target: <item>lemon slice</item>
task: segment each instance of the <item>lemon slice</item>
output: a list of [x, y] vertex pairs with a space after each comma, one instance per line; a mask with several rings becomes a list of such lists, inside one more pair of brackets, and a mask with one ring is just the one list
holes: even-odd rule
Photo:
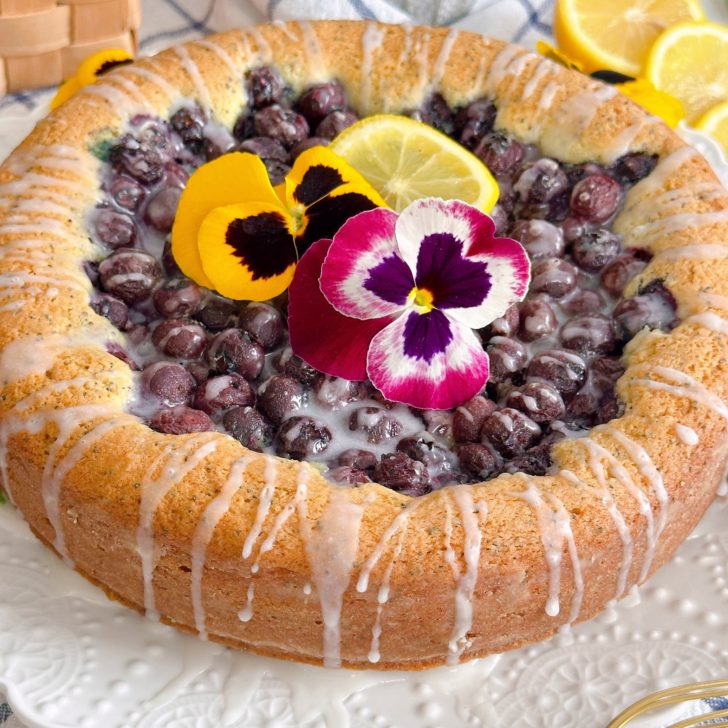
[[713, 136], [728, 155], [728, 100], [712, 108], [702, 116], [699, 119], [695, 124], [696, 128]]
[[486, 167], [478, 158], [452, 139], [425, 124], [403, 116], [382, 114], [368, 117], [352, 125], [333, 140], [329, 147], [363, 175], [394, 210], [401, 211], [414, 200], [425, 197], [440, 197], [444, 199], [459, 199], [489, 213], [498, 199], [499, 191], [497, 183]]
[[646, 77], [659, 89], [679, 99], [684, 107], [687, 120], [691, 122], [696, 120], [714, 106], [728, 99], [728, 27], [716, 23], [702, 22], [688, 22], [675, 25], [660, 35], [650, 51], [645, 70]]
[[698, 0], [557, 0], [554, 16], [554, 34], [559, 47], [565, 54], [582, 63], [587, 73], [607, 69], [633, 76], [639, 76], [651, 46], [663, 30], [677, 22], [704, 19], [704, 14]]

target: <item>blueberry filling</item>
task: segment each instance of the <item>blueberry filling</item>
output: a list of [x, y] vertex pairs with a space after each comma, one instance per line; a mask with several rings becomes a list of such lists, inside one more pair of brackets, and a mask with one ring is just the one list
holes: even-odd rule
[[431, 95], [419, 109], [404, 112], [452, 136], [479, 157], [497, 178], [502, 194], [492, 214], [499, 233], [521, 240], [533, 263], [529, 296], [479, 333], [492, 363], [487, 390], [452, 411], [418, 410], [388, 401], [367, 382], [351, 382], [322, 374], [295, 355], [287, 344], [286, 295], [266, 303], [232, 301], [203, 289], [182, 275], [170, 253], [169, 238], [180, 194], [190, 173], [204, 162], [234, 149], [259, 155], [275, 185], [283, 180], [297, 154], [311, 146], [325, 143], [358, 119], [337, 81], [313, 85], [295, 99], [274, 67], [249, 70], [243, 80], [250, 102], [229, 133], [195, 105], [182, 106], [167, 120], [143, 116], [132, 119], [126, 133], [112, 144], [102, 180], [103, 199], [88, 220], [102, 256], [83, 265], [96, 288], [90, 306], [126, 335], [126, 348], [109, 344], [109, 351], [139, 371], [138, 392], [130, 408], [156, 430], [170, 435], [220, 429], [250, 449], [317, 463], [331, 480], [345, 485], [374, 481], [406, 494], [420, 495], [448, 484], [488, 480], [503, 472], [547, 473], [552, 444], [620, 415], [621, 407], [613, 386], [623, 371], [619, 358], [626, 343], [644, 327], [669, 330], [677, 324], [675, 301], [662, 280], [649, 281], [631, 298], [622, 298], [626, 284], [646, 267], [650, 257], [646, 250], [626, 250], [610, 226], [630, 186], [649, 174], [656, 164], [655, 156], [630, 152], [608, 168], [589, 163], [570, 166], [540, 155], [538, 150], [494, 129], [496, 106], [486, 98], [452, 110], [440, 94]]

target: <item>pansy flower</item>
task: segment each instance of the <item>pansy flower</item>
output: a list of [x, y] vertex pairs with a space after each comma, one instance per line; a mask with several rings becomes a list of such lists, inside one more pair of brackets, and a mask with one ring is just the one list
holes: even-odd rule
[[425, 198], [412, 203], [399, 214], [387, 209], [368, 210], [348, 220], [331, 240], [318, 241], [302, 259], [289, 293], [289, 329], [293, 351], [319, 371], [348, 379], [369, 379], [386, 398], [421, 408], [445, 409], [456, 406], [482, 390], [489, 375], [489, 360], [475, 329], [480, 329], [504, 314], [508, 307], [526, 296], [531, 266], [523, 246], [515, 240], [495, 237], [495, 225], [489, 216], [462, 201]]
[[180, 201], [172, 232], [172, 252], [182, 272], [197, 283], [236, 300], [267, 300], [283, 292], [290, 284], [298, 259], [313, 242], [325, 237], [331, 237], [347, 219], [358, 213], [387, 203], [360, 175], [336, 154], [324, 147], [313, 147], [300, 154], [282, 184], [272, 187], [264, 163], [257, 155], [237, 152], [224, 155], [198, 168], [189, 179]]

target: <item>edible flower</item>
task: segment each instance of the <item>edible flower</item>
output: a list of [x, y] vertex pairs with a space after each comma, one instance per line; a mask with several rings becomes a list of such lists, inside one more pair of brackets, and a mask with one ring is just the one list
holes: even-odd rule
[[[640, 77], [636, 78], [609, 70], [600, 70], [590, 73], [591, 77], [612, 85], [650, 113], [661, 118], [669, 127], [675, 127], [685, 115], [683, 106], [679, 100], [673, 96], [656, 88], [647, 78]], [[537, 53], [569, 69], [583, 72], [583, 65], [576, 59], [569, 57], [562, 51], [543, 41], [537, 41]]]
[[133, 62], [133, 56], [124, 49], [112, 48], [99, 51], [86, 58], [79, 66], [75, 74], [62, 83], [50, 103], [50, 108], [54, 109], [59, 106], [74, 95], [84, 87], [93, 83], [112, 69]]
[[283, 183], [273, 188], [263, 161], [257, 155], [237, 152], [224, 155], [198, 168], [190, 177], [180, 200], [172, 231], [172, 252], [183, 273], [197, 283], [232, 299], [264, 301], [282, 293], [290, 284], [299, 258], [313, 242], [333, 235], [347, 219], [363, 211], [387, 204], [354, 168], [326, 147], [314, 147], [300, 153]]
[[473, 332], [503, 315], [508, 307], [526, 296], [530, 275], [530, 263], [523, 246], [513, 239], [495, 237], [495, 226], [490, 216], [461, 201], [426, 198], [413, 201], [399, 214], [387, 209], [368, 210], [348, 220], [330, 240], [319, 240], [302, 259], [289, 291], [289, 331], [293, 352], [324, 373], [352, 380], [368, 379], [388, 399], [421, 408], [444, 409], [454, 407], [483, 390], [489, 374], [489, 359], [478, 336]]

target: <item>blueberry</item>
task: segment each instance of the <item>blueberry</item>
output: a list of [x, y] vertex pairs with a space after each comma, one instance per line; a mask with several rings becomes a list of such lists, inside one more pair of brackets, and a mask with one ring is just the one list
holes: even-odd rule
[[323, 422], [308, 416], [294, 416], [283, 422], [276, 438], [276, 451], [278, 455], [298, 460], [310, 459], [325, 452], [332, 440], [332, 434]]
[[523, 452], [537, 441], [541, 435], [541, 429], [531, 418], [518, 410], [509, 407], [505, 407], [493, 413], [484, 421], [481, 433], [482, 442], [492, 445], [498, 452], [507, 457], [512, 457]]
[[188, 279], [184, 278], [167, 279], [163, 284], [154, 291], [152, 299], [157, 312], [164, 318], [185, 318], [196, 313], [201, 303], [202, 294], [198, 286]]
[[109, 190], [112, 199], [121, 207], [130, 212], [135, 212], [140, 206], [146, 195], [145, 189], [139, 182], [128, 176], [124, 175], [120, 175], [115, 177], [111, 183]]
[[606, 306], [604, 299], [601, 294], [597, 291], [589, 289], [577, 289], [564, 301], [561, 304], [565, 311], [572, 314], [581, 314], [599, 312], [604, 310]]
[[309, 127], [305, 117], [289, 109], [284, 108], [276, 104], [259, 110], [254, 115], [256, 133], [260, 136], [269, 137], [278, 141], [286, 148], [290, 148], [307, 138], [309, 134]]
[[359, 449], [348, 449], [341, 453], [337, 459], [338, 466], [346, 466], [358, 470], [368, 471], [373, 469], [377, 463], [377, 456], [370, 451]]
[[153, 194], [148, 203], [144, 212], [144, 219], [147, 224], [161, 232], [168, 233], [172, 228], [182, 191], [179, 187], [173, 186], [163, 187]]
[[492, 132], [485, 135], [474, 148], [474, 152], [495, 176], [502, 176], [512, 173], [519, 164], [523, 158], [523, 146], [516, 141], [498, 132]]
[[245, 85], [247, 90], [250, 103], [254, 108], [260, 108], [274, 104], [280, 101], [283, 95], [285, 88], [284, 81], [277, 70], [269, 66], [260, 66], [249, 70], [246, 74]]
[[452, 135], [455, 129], [455, 121], [453, 112], [442, 95], [436, 92], [430, 95], [413, 115], [413, 117], [428, 124], [438, 130], [447, 135]]
[[487, 330], [487, 338], [494, 336], [499, 336], [508, 337], [517, 333], [520, 321], [520, 316], [518, 304], [512, 304], [506, 311], [503, 316], [496, 319], [490, 324]]
[[302, 384], [298, 381], [286, 375], [278, 374], [272, 376], [261, 385], [258, 390], [258, 406], [267, 417], [275, 424], [279, 424], [287, 417], [302, 407], [305, 403], [305, 396]]
[[404, 453], [414, 460], [421, 462], [429, 468], [451, 470], [450, 457], [450, 451], [440, 445], [430, 433], [422, 432], [416, 435], [403, 438], [397, 443], [396, 450]]
[[490, 380], [496, 383], [503, 383], [509, 381], [521, 373], [525, 368], [528, 361], [528, 355], [523, 344], [511, 338], [497, 336], [491, 338], [486, 348], [490, 359]]
[[520, 174], [514, 185], [514, 189], [524, 203], [538, 204], [547, 203], [568, 188], [568, 180], [563, 170], [555, 160], [548, 158], [542, 158], [527, 166]]
[[233, 373], [225, 375], [211, 377], [198, 387], [194, 397], [193, 403], [196, 408], [202, 410], [211, 415], [217, 414], [234, 406], [247, 406], [253, 404], [255, 400], [255, 394], [250, 384], [240, 374]]
[[152, 335], [152, 341], [159, 351], [171, 357], [186, 359], [196, 358], [204, 351], [207, 341], [207, 336], [205, 330], [197, 324], [187, 319], [166, 319], [156, 326]]
[[556, 349], [540, 351], [532, 359], [528, 366], [527, 372], [529, 380], [534, 379], [542, 380], [550, 383], [563, 395], [572, 394], [578, 390], [586, 376], [586, 364], [580, 356], [572, 352]]
[[328, 479], [333, 482], [344, 485], [354, 485], [368, 482], [372, 482], [369, 476], [365, 471], [346, 466], [341, 466], [328, 470], [325, 474]]
[[171, 241], [168, 236], [164, 243], [161, 259], [165, 273], [169, 276], [181, 276], [183, 275], [176, 261], [172, 252]]
[[356, 408], [349, 417], [349, 429], [353, 431], [360, 431], [366, 434], [367, 441], [373, 444], [377, 444], [397, 436], [402, 432], [402, 424], [383, 408], [372, 406]]
[[123, 330], [127, 327], [129, 316], [129, 311], [127, 306], [122, 300], [110, 295], [101, 293], [94, 295], [90, 303], [93, 310], [98, 314], [105, 317], [118, 329]]
[[502, 460], [498, 454], [493, 450], [480, 443], [465, 443], [457, 446], [456, 451], [462, 469], [470, 475], [483, 480], [487, 480], [497, 473], [502, 464]]
[[343, 88], [339, 82], [334, 80], [329, 82], [318, 84], [307, 89], [300, 97], [298, 101], [298, 108], [312, 124], [320, 121], [332, 112], [343, 110], [346, 106], [346, 96]]
[[421, 410], [420, 414], [426, 426], [426, 431], [438, 437], [443, 441], [452, 442], [452, 430], [453, 416], [451, 411], [445, 410], [435, 410], [429, 409], [427, 410]]
[[515, 223], [510, 232], [510, 236], [521, 242], [533, 261], [541, 259], [562, 257], [565, 247], [564, 238], [561, 230], [554, 225], [543, 220], [520, 220]]
[[530, 448], [525, 452], [509, 461], [504, 468], [505, 472], [512, 473], [523, 473], [538, 476], [546, 475], [552, 465], [551, 452], [553, 444], [564, 437], [563, 433], [551, 433], [536, 445]]
[[194, 317], [212, 331], [221, 331], [229, 326], [232, 318], [238, 314], [238, 306], [232, 301], [213, 293], [209, 293], [196, 313]]
[[600, 228], [586, 233], [573, 243], [571, 252], [575, 262], [581, 269], [591, 273], [598, 272], [613, 260], [619, 253], [621, 249], [621, 240], [618, 235], [604, 228]]
[[275, 307], [267, 303], [259, 302], [249, 302], [241, 313], [238, 320], [239, 327], [244, 330], [267, 351], [274, 349], [282, 339], [284, 332], [284, 326], [281, 314]]
[[315, 130], [315, 136], [327, 140], [332, 140], [343, 131], [358, 121], [358, 117], [355, 112], [349, 109], [346, 109], [333, 112], [326, 116], [317, 126]]
[[522, 302], [519, 307], [520, 321], [519, 332], [519, 336], [523, 341], [530, 342], [535, 341], [551, 334], [556, 329], [557, 323], [554, 311], [548, 302], [544, 300], [533, 298], [529, 298]]
[[146, 390], [159, 400], [163, 404], [169, 406], [175, 406], [187, 403], [195, 387], [195, 382], [193, 377], [185, 368], [178, 364], [170, 362], [156, 362], [146, 367], [143, 371], [141, 380]]
[[133, 219], [128, 215], [108, 208], [102, 208], [94, 214], [93, 224], [96, 235], [101, 242], [114, 249], [121, 247], [130, 247], [134, 245], [137, 235], [136, 226]]
[[121, 137], [118, 143], [110, 150], [109, 159], [113, 168], [120, 172], [125, 172], [145, 184], [150, 184], [155, 182], [163, 176], [165, 163], [170, 159], [173, 153], [169, 130], [163, 122], [145, 117], [139, 117], [132, 120], [133, 131]]
[[506, 406], [519, 410], [528, 416], [538, 424], [544, 424], [560, 418], [564, 415], [565, 407], [563, 400], [558, 390], [546, 382], [532, 381], [507, 395]]
[[496, 406], [493, 401], [483, 396], [478, 395], [466, 401], [455, 410], [453, 417], [453, 434], [455, 442], [476, 442], [479, 438], [480, 431], [484, 420], [495, 411]]
[[290, 157], [292, 163], [302, 152], [315, 146], [328, 146], [330, 142], [330, 138], [312, 136], [300, 142], [293, 147], [290, 152]]
[[167, 434], [184, 434], [197, 432], [214, 431], [215, 425], [206, 413], [184, 406], [178, 406], [173, 408], [161, 410], [153, 415], [150, 420], [150, 427], [159, 432]]
[[470, 149], [474, 149], [485, 135], [492, 131], [495, 121], [497, 110], [492, 100], [481, 98], [458, 110], [455, 117], [455, 130], [458, 135], [461, 144]]
[[573, 214], [593, 223], [602, 223], [609, 219], [616, 211], [622, 201], [622, 189], [620, 184], [612, 178], [603, 174], [592, 174], [579, 181], [574, 187], [570, 199], [570, 209]]
[[181, 108], [170, 117], [170, 123], [175, 132], [179, 135], [185, 145], [188, 146], [196, 155], [200, 152], [204, 138], [204, 128], [208, 121], [206, 114], [198, 105]]
[[341, 378], [329, 376], [323, 376], [318, 378], [314, 385], [314, 389], [316, 396], [316, 400], [328, 409], [335, 410], [341, 409], [350, 403], [362, 399], [363, 388], [359, 382], [351, 381]]
[[647, 266], [647, 261], [642, 257], [638, 257], [633, 253], [626, 253], [615, 258], [601, 271], [600, 280], [604, 289], [613, 296], [617, 297], [621, 296], [628, 282], [642, 271]]
[[250, 381], [255, 380], [260, 374], [264, 364], [265, 356], [263, 348], [251, 338], [249, 334], [233, 327], [222, 331], [214, 336], [208, 348], [207, 357], [210, 368], [219, 373], [237, 372]]
[[597, 353], [606, 354], [614, 351], [616, 344], [615, 327], [613, 319], [603, 314], [593, 313], [576, 316], [563, 325], [560, 334], [560, 339], [564, 348], [582, 353]]
[[99, 270], [100, 281], [104, 290], [119, 298], [128, 304], [138, 303], [148, 297], [161, 276], [161, 270], [156, 258], [148, 253], [128, 248], [121, 248], [113, 253], [99, 264]]
[[245, 447], [256, 452], [261, 452], [273, 442], [273, 427], [255, 407], [246, 406], [232, 407], [224, 414], [222, 422], [226, 430]]
[[626, 341], [637, 334], [642, 328], [657, 329], [667, 331], [673, 328], [677, 321], [675, 299], [661, 281], [655, 281], [640, 290], [639, 294], [621, 302], [615, 307], [613, 315], [617, 323], [622, 342]]
[[318, 371], [292, 352], [291, 347], [287, 347], [280, 352], [274, 359], [274, 363], [279, 370], [306, 385], [313, 386], [322, 375]]
[[429, 476], [424, 464], [411, 458], [402, 452], [384, 454], [374, 470], [374, 480], [386, 487], [410, 496], [418, 496], [427, 493], [430, 489]]
[[244, 140], [239, 146], [240, 151], [254, 154], [261, 158], [266, 167], [272, 184], [279, 184], [290, 169], [290, 156], [288, 152], [281, 142], [275, 139], [259, 136]]
[[254, 136], [255, 134], [255, 123], [253, 113], [242, 113], [237, 119], [233, 128], [233, 134], [234, 138], [240, 141], [243, 141]]
[[533, 264], [530, 291], [536, 294], [544, 294], [556, 299], [562, 298], [575, 289], [579, 270], [569, 262], [559, 258], [544, 258]]
[[614, 166], [614, 172], [618, 180], [623, 183], [634, 183], [648, 176], [653, 170], [657, 163], [657, 155], [650, 155], [645, 153], [633, 152], [620, 157], [616, 162]]

